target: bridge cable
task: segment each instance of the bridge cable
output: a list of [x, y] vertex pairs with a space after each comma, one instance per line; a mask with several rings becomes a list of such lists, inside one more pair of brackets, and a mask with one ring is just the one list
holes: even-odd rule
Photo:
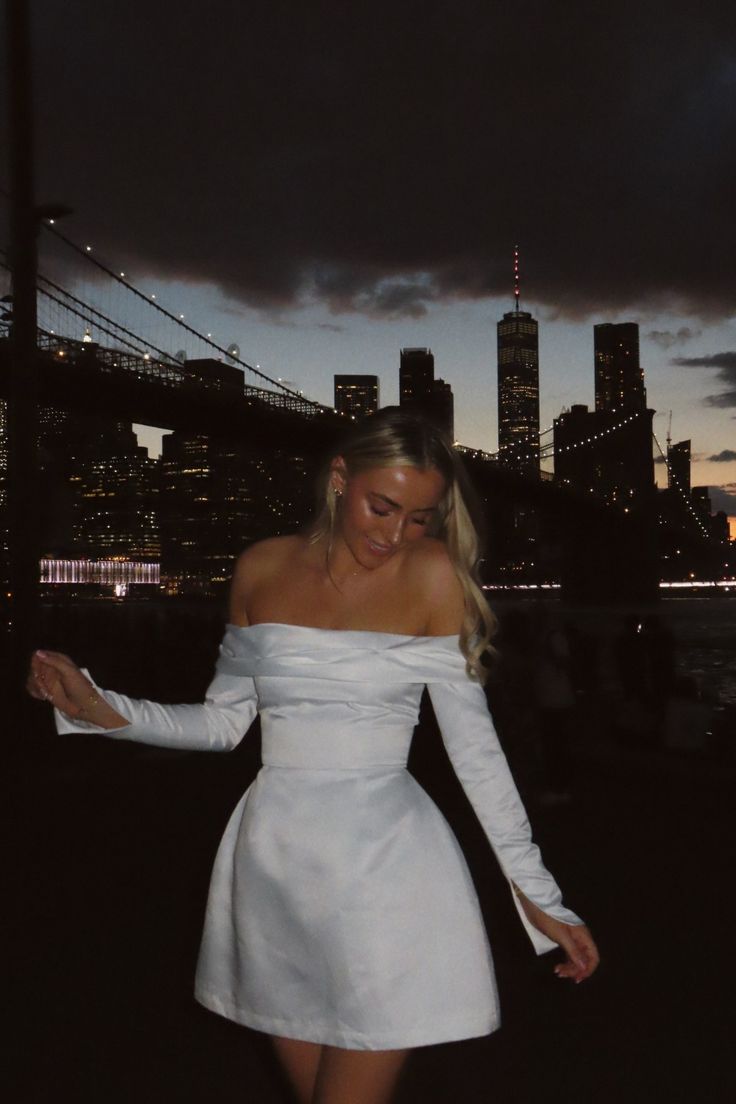
[[687, 509], [698, 526], [702, 536], [707, 540], [711, 540], [719, 545], [724, 545], [728, 546], [729, 541], [722, 541], [713, 533], [706, 528], [694, 508], [690, 499], [672, 472], [668, 459], [661, 447], [656, 434], [652, 430], [652, 436], [655, 443], [665, 465], [671, 484], [675, 486]]
[[258, 369], [234, 355], [211, 339], [205, 336], [146, 295], [86, 250], [67, 237], [53, 225], [46, 221], [42, 224], [46, 230], [61, 240], [73, 250], [118, 283], [125, 287], [149, 306], [154, 308], [196, 338], [239, 365], [272, 386], [280, 389], [300, 402], [320, 410], [328, 409], [321, 404], [305, 397], [298, 392], [273, 379]]

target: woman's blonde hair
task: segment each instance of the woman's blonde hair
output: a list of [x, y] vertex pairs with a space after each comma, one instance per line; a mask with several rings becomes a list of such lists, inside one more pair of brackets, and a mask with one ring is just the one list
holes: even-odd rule
[[[480, 586], [478, 568], [481, 552], [479, 529], [480, 512], [476, 497], [460, 459], [446, 435], [429, 420], [396, 407], [386, 407], [353, 425], [332, 450], [331, 456], [343, 458], [348, 476], [376, 467], [408, 466], [423, 470], [436, 469], [445, 480], [446, 489], [429, 533], [445, 543], [463, 591], [465, 603], [465, 613], [460, 633], [460, 647], [466, 658], [469, 674], [481, 682], [485, 682], [484, 654], [495, 651], [489, 644], [498, 624], [486, 601]], [[311, 542], [327, 538], [329, 548], [335, 531], [337, 518], [337, 500], [331, 485], [329, 462], [321, 473], [318, 488], [318, 501], [321, 507], [310, 532]]]

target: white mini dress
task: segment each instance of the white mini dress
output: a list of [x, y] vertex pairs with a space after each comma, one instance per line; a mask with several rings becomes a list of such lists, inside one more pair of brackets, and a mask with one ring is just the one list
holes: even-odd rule
[[[195, 985], [196, 999], [217, 1013], [269, 1034], [357, 1049], [395, 1049], [490, 1034], [500, 1023], [492, 959], [475, 889], [459, 845], [442, 814], [406, 768], [423, 688], [427, 686], [449, 758], [508, 879], [542, 910], [568, 924], [582, 921], [562, 905], [559, 889], [542, 861], [490, 718], [482, 688], [468, 676], [457, 637], [415, 637], [381, 632], [320, 629], [273, 624], [226, 628], [215, 675], [203, 705], [162, 705], [101, 690], [105, 698], [131, 724], [110, 731], [56, 712], [59, 732], [90, 731], [176, 748], [226, 750], [236, 746], [259, 711], [262, 725], [262, 767], [230, 817], [214, 864]], [[530, 925], [514, 896], [522, 920], [538, 954], [556, 946]]]

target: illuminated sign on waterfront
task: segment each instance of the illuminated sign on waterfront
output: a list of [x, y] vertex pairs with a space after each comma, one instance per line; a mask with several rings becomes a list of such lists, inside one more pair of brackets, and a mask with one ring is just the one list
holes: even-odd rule
[[135, 562], [119, 560], [94, 560], [78, 559], [74, 560], [52, 559], [41, 559], [40, 564], [40, 584], [89, 584], [125, 587], [132, 584], [141, 585], [158, 585], [160, 581], [160, 564], [156, 562]]

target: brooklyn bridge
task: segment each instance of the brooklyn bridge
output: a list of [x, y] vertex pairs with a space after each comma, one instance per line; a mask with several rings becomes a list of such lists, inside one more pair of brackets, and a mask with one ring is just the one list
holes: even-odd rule
[[[19, 657], [29, 650], [40, 587], [73, 578], [53, 557], [147, 563], [138, 577], [153, 582], [152, 565], [180, 581], [168, 593], [183, 593], [202, 567], [192, 565], [199, 544], [210, 594], [227, 580], [229, 564], [248, 541], [304, 525], [312, 510], [312, 486], [319, 464], [339, 438], [348, 418], [242, 359], [237, 345], [224, 346], [141, 291], [127, 275], [60, 231], [54, 209], [33, 209], [32, 239], [38, 234], [52, 275], [36, 269], [34, 246], [14, 266], [10, 254], [0, 253], [0, 267], [8, 274], [0, 340], [0, 434], [8, 443], [0, 473], [9, 555], [5, 571], [5, 621]], [[652, 432], [652, 410], [620, 410], [591, 432], [588, 420], [560, 419], [536, 437], [520, 442], [534, 461], [514, 450], [494, 454], [457, 444], [486, 519], [486, 552], [480, 569], [486, 585], [493, 588], [555, 588], [568, 600], [587, 603], [655, 602], [662, 573], [663, 518], [654, 481], [653, 451], [667, 460]], [[94, 546], [99, 527], [84, 539], [61, 538], [49, 522], [72, 489], [98, 506], [97, 522], [126, 481], [132, 487], [131, 446], [104, 449], [105, 438], [125, 431], [133, 442], [133, 425], [153, 426], [170, 433], [188, 455], [197, 450], [201, 474], [224, 478], [228, 489], [197, 495], [197, 522], [185, 535], [180, 521], [193, 508], [182, 487], [192, 468], [169, 466], [169, 522], [164, 521], [164, 495], [158, 498], [161, 520], [160, 553], [145, 555], [134, 545]], [[725, 568], [723, 543], [714, 538], [675, 479], [671, 478], [669, 526], [700, 578], [718, 579]], [[83, 487], [84, 477], [69, 470], [68, 459], [87, 439], [87, 457], [114, 467], [115, 494]], [[214, 548], [219, 497], [231, 503], [247, 499], [247, 509], [229, 505]], [[107, 569], [92, 564], [84, 578], [104, 580]], [[543, 470], [553, 460], [555, 473]]]
[[[75, 291], [38, 272], [36, 279], [36, 341], [27, 374], [32, 377], [36, 409], [68, 412], [78, 418], [148, 425], [181, 434], [195, 434], [249, 449], [263, 458], [299, 456], [307, 481], [346, 425], [344, 417], [241, 359], [237, 346], [223, 347], [139, 291], [126, 277], [59, 231], [51, 217], [41, 227], [67, 259]], [[588, 488], [514, 462], [515, 458], [467, 448], [458, 445], [488, 518], [488, 549], [484, 567], [486, 582], [500, 585], [555, 583], [571, 598], [651, 599], [656, 593], [659, 571], [656, 546], [658, 515], [652, 469], [650, 492], [618, 503]], [[595, 469], [604, 447], [620, 456], [651, 441], [651, 420], [643, 425], [623, 414], [598, 435], [555, 444], [547, 431], [533, 444], [543, 462], [561, 451], [577, 450], [578, 467]], [[15, 305], [11, 295], [5, 296], [5, 337], [0, 340], [0, 400], [9, 398]], [[166, 326], [166, 344], [195, 348], [198, 356], [170, 352], [131, 327], [131, 300], [138, 319], [149, 314]], [[692, 542], [712, 545], [686, 501], [681, 512]], [[304, 484], [291, 522], [304, 522], [310, 508], [310, 489]], [[10, 449], [8, 476], [11, 484], [29, 481]], [[123, 318], [114, 317], [110, 304], [117, 306]], [[87, 298], [78, 294], [80, 285], [88, 289]], [[7, 254], [0, 263], [9, 272]]]

